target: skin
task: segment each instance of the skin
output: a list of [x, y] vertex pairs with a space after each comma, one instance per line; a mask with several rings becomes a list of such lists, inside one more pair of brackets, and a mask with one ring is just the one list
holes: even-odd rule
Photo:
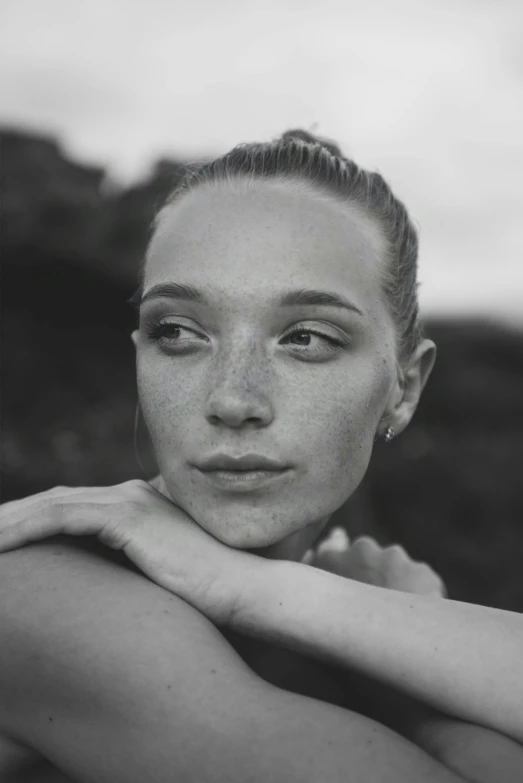
[[[254, 187], [238, 182], [203, 185], [164, 210], [147, 254], [139, 328], [132, 335], [137, 355], [137, 375], [140, 405], [155, 448], [165, 492], [203, 528], [224, 543], [273, 558], [300, 559], [318, 537], [332, 514], [353, 494], [367, 470], [375, 438], [391, 424], [398, 435], [409, 424], [435, 360], [435, 345], [424, 339], [407, 365], [399, 366], [396, 353], [396, 330], [380, 285], [387, 245], [378, 225], [359, 210], [289, 182], [258, 181]], [[216, 489], [192, 466], [217, 452], [239, 455], [255, 451], [293, 467], [284, 479], [251, 493], [235, 494]], [[356, 306], [361, 313], [326, 305], [279, 307], [277, 301], [284, 290], [299, 288], [336, 292]], [[208, 304], [163, 297], [146, 298], [152, 287], [173, 282], [201, 288]], [[334, 351], [327, 339], [315, 335], [289, 334], [294, 327], [317, 330], [341, 343]], [[148, 330], [160, 323], [172, 325], [152, 339]]]
[[[137, 354], [137, 375], [140, 403], [155, 449], [163, 482], [159, 488], [215, 538], [230, 546], [277, 559], [301, 559], [320, 534], [330, 517], [357, 488], [367, 470], [375, 438], [391, 424], [398, 435], [410, 422], [435, 360], [435, 345], [426, 339], [406, 365], [398, 366], [396, 351], [397, 332], [381, 290], [381, 267], [387, 251], [379, 227], [359, 211], [289, 183], [260, 182], [253, 188], [234, 184], [202, 186], [165, 210], [148, 252], [143, 288], [145, 296], [153, 286], [174, 282], [201, 288], [210, 304], [206, 305], [170, 298], [151, 298], [142, 304], [139, 329], [132, 334]], [[287, 463], [293, 468], [284, 479], [252, 493], [234, 494], [215, 489], [192, 466], [220, 451], [236, 455], [254, 451]], [[275, 303], [285, 289], [331, 290], [351, 301], [363, 314], [323, 305], [281, 308]], [[159, 680], [139, 705], [139, 714], [155, 714], [162, 684]], [[307, 702], [313, 725], [325, 725], [331, 706]], [[122, 660], [136, 647], [134, 614], [129, 623], [131, 644], [122, 634]], [[324, 338], [302, 334], [309, 328], [341, 341], [335, 351]], [[171, 328], [153, 340], [148, 331], [160, 321], [171, 323]], [[374, 748], [372, 760], [363, 759], [361, 769], [382, 753], [385, 759], [397, 744], [397, 737], [389, 748]], [[347, 721], [340, 743], [344, 748], [352, 714], [343, 710], [336, 719]], [[165, 645], [155, 645], [155, 650], [168, 650], [171, 661], [174, 641], [186, 636], [177, 632]], [[104, 694], [113, 687], [105, 675], [99, 677]], [[63, 726], [75, 724], [69, 713], [64, 711]], [[205, 648], [191, 643], [192, 658]], [[202, 683], [202, 699], [214, 690]], [[323, 709], [320, 721], [312, 720], [313, 711]], [[300, 697], [289, 695], [294, 711]], [[290, 329], [299, 326], [300, 334], [289, 337]], [[51, 688], [46, 700], [51, 704], [56, 692]], [[367, 740], [358, 742], [354, 734], [356, 748], [366, 747]], [[274, 699], [261, 715], [278, 706]], [[97, 619], [103, 602], [95, 602]], [[150, 667], [152, 672], [163, 671], [163, 665]], [[355, 724], [364, 726], [364, 718], [355, 717]], [[241, 695], [241, 705], [254, 701]], [[216, 659], [216, 639], [211, 661]], [[72, 583], [66, 573], [63, 584]]]

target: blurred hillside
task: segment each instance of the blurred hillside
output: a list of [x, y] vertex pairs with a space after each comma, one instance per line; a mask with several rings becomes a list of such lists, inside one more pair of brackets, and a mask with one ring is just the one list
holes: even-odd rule
[[[153, 214], [183, 172], [183, 162], [159, 161], [147, 180], [125, 190], [114, 188], [102, 169], [83, 166], [67, 158], [54, 140], [6, 130], [0, 132], [0, 163], [2, 171], [1, 272], [1, 399], [2, 453], [1, 502], [24, 496], [58, 484], [79, 485], [109, 484], [144, 475], [137, 462], [133, 442], [135, 404], [134, 353], [129, 336], [135, 317], [126, 301], [135, 289], [137, 272]], [[523, 334], [493, 322], [463, 321], [431, 321], [425, 326], [439, 348], [437, 364], [411, 427], [391, 445], [377, 444], [368, 475], [354, 497], [333, 517], [332, 524], [344, 523], [352, 535], [367, 532], [384, 542], [400, 541], [412, 556], [430, 562], [443, 576], [453, 598], [523, 611]], [[154, 460], [144, 432], [139, 433], [140, 454], [146, 470], [154, 474]]]

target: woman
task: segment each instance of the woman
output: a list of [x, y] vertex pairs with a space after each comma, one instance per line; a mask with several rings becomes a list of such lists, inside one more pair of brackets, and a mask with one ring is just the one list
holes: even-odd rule
[[[516, 780], [523, 767], [523, 729], [520, 649], [523, 625], [518, 615], [442, 600], [440, 586], [427, 569], [415, 570], [401, 551], [383, 553], [370, 541], [305, 563], [332, 514], [355, 492], [367, 469], [375, 440], [400, 434], [412, 418], [435, 359], [435, 345], [421, 336], [416, 295], [417, 236], [404, 208], [381, 177], [361, 170], [334, 146], [291, 131], [272, 143], [241, 145], [215, 161], [192, 169], [157, 217], [141, 278], [139, 327], [134, 333], [140, 403], [162, 474], [154, 487], [136, 481], [109, 488], [58, 489], [3, 506], [1, 513], [0, 721], [5, 767], [28, 781], [31, 767], [42, 777], [42, 758], [73, 780], [107, 783], [159, 780], [397, 781]], [[377, 572], [363, 583], [322, 570], [350, 574], [363, 563]], [[429, 581], [393, 591], [406, 571]], [[73, 537], [96, 534], [104, 546]], [[57, 533], [63, 536], [17, 548]]]

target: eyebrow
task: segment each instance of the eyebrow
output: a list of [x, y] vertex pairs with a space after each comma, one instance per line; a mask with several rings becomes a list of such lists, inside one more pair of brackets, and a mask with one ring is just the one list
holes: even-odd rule
[[[328, 306], [347, 309], [364, 317], [364, 313], [354, 304], [337, 293], [310, 289], [298, 289], [284, 292], [277, 303], [280, 307], [303, 306]], [[154, 298], [174, 298], [208, 305], [210, 304], [204, 295], [200, 290], [189, 285], [171, 282], [152, 286], [141, 298], [138, 302], [139, 306]]]

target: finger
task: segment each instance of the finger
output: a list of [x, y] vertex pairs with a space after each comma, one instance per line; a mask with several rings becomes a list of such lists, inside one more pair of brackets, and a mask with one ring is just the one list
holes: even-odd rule
[[7, 512], [8, 510], [17, 506], [30, 506], [43, 501], [55, 499], [56, 497], [65, 496], [100, 493], [104, 495], [109, 494], [115, 494], [119, 491], [123, 491], [126, 493], [133, 490], [140, 491], [146, 490], [153, 491], [153, 488], [148, 484], [140, 480], [130, 480], [116, 485], [102, 486], [81, 486], [71, 487], [63, 485], [58, 485], [44, 491], [11, 501], [0, 504], [0, 514]]
[[314, 557], [314, 551], [310, 548], [305, 554], [301, 561], [301, 563], [309, 565], [313, 563]]
[[375, 539], [365, 535], [359, 537], [354, 540], [350, 548], [350, 551], [355, 559], [361, 559], [367, 561], [375, 562], [382, 553], [382, 549]]
[[116, 502], [119, 497], [118, 493], [97, 487], [93, 488], [57, 488], [17, 501], [13, 501], [0, 507], [0, 531], [19, 523], [23, 520], [40, 517], [49, 509], [60, 506], [72, 505], [80, 503], [89, 503], [104, 504]]
[[18, 517], [14, 520], [10, 520], [9, 524], [0, 526], [0, 553], [8, 551], [38, 540], [65, 532], [64, 516], [60, 506], [48, 504], [39, 508], [38, 513], [27, 516]]
[[416, 568], [419, 564], [417, 561], [413, 560], [402, 546], [398, 544], [394, 544], [386, 547], [382, 550], [381, 556], [385, 570], [392, 571], [395, 569], [401, 569]]
[[348, 549], [350, 541], [348, 534], [342, 527], [334, 527], [324, 541], [318, 546], [317, 551], [319, 555], [329, 551], [343, 551]]
[[375, 538], [368, 535], [362, 535], [357, 537], [354, 541], [353, 546], [357, 544], [362, 547], [367, 547], [378, 550], [382, 548], [378, 543]]
[[342, 527], [336, 527], [332, 529], [330, 534], [327, 540], [334, 548], [339, 549], [347, 549], [350, 543], [350, 539], [346, 530]]
[[[50, 502], [44, 502], [32, 507], [29, 514], [26, 507], [12, 514], [7, 523], [0, 525], [0, 553], [11, 550], [32, 542], [56, 535], [98, 535], [106, 528], [109, 518], [113, 521], [121, 512], [123, 505], [120, 498], [103, 493], [98, 488], [98, 492], [92, 491], [59, 499], [55, 498]], [[112, 505], [111, 513], [108, 513], [108, 504]]]
[[2, 520], [18, 509], [29, 508], [52, 499], [61, 495], [65, 495], [67, 491], [71, 491], [71, 487], [57, 486], [40, 493], [33, 494], [26, 497], [0, 504], [0, 520]]
[[345, 551], [338, 551], [325, 549], [322, 551], [317, 553], [313, 560], [312, 565], [320, 569], [343, 576], [348, 576], [346, 559], [347, 555]]
[[59, 502], [65, 503], [67, 499], [73, 502], [80, 502], [86, 500], [99, 500], [99, 502], [114, 502], [117, 496], [116, 492], [108, 491], [117, 488], [83, 487], [72, 487], [58, 486], [43, 492], [0, 505], [0, 531], [4, 527], [20, 520], [25, 517], [41, 512], [42, 510]]
[[433, 594], [442, 597], [447, 597], [448, 595], [447, 589], [443, 580], [437, 572], [426, 562], [420, 562], [419, 565], [420, 573], [422, 573], [427, 586], [426, 591], [429, 594]]
[[412, 560], [414, 562], [412, 558], [408, 554], [405, 548], [399, 544], [395, 543], [385, 547], [383, 551], [393, 556], [400, 558]]

